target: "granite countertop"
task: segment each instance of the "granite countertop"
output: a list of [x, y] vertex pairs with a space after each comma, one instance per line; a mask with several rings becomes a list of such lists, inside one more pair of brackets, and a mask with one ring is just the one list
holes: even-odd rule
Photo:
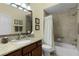
[[42, 39], [35, 38], [31, 38], [31, 42], [22, 44], [14, 44], [16, 43], [11, 41], [5, 44], [0, 43], [0, 56], [2, 56], [14, 51], [15, 51], [25, 46], [27, 46], [37, 41], [41, 40]]

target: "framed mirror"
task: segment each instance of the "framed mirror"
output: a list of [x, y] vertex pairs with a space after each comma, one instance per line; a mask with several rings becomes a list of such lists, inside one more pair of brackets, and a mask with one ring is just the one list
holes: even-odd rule
[[[6, 3], [1, 3], [0, 6], [1, 7], [0, 12], [0, 35], [6, 35], [11, 34], [24, 33], [29, 33], [26, 31], [30, 31], [31, 34], [32, 30], [32, 11], [30, 10], [25, 9], [25, 8], [20, 9], [17, 7], [22, 7], [20, 5], [18, 6], [17, 4], [13, 3], [8, 4]], [[15, 7], [12, 5], [16, 5], [16, 7]], [[2, 6], [3, 6], [3, 7], [2, 8]], [[4, 8], [5, 8], [5, 9], [4, 10]], [[6, 30], [5, 31], [5, 29], [6, 29]]]

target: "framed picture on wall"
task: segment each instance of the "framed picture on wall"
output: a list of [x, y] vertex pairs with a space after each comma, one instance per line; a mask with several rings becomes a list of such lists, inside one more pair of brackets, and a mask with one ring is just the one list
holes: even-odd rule
[[40, 24], [40, 19], [39, 18], [35, 18], [35, 22], [36, 24]]
[[35, 30], [40, 30], [40, 26], [39, 25], [35, 25]]

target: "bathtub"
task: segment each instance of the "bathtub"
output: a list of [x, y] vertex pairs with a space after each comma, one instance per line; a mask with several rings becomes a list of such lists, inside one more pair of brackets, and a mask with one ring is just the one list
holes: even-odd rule
[[76, 47], [76, 46], [70, 44], [64, 43], [60, 43], [56, 42], [55, 48], [56, 52], [56, 55], [59, 56], [79, 56], [79, 52], [77, 48]]

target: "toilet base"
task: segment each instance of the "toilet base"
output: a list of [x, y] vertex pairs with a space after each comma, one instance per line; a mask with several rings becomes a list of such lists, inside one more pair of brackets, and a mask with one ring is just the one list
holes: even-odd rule
[[43, 54], [43, 56], [55, 56], [56, 55], [55, 51], [49, 52], [44, 51]]
[[42, 45], [43, 53], [43, 55], [48, 56], [52, 55], [50, 54], [53, 53], [54, 55], [55, 49], [52, 49], [54, 48], [48, 45], [44, 45], [46, 44]]

